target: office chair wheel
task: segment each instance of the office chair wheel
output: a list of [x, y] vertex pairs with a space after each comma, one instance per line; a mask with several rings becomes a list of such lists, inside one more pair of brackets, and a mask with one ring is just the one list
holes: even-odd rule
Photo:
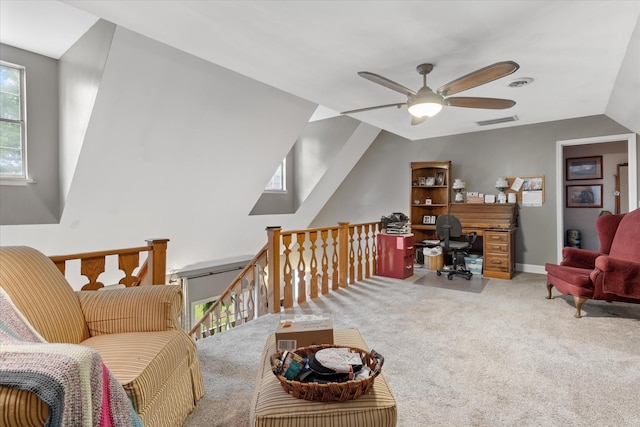
[[437, 276], [441, 276], [443, 274], [439, 271], [437, 271]]

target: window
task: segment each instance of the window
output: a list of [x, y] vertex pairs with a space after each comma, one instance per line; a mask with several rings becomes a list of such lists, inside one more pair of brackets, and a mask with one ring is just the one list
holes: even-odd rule
[[278, 168], [270, 180], [265, 189], [265, 191], [278, 192], [286, 192], [286, 157], [278, 167]]
[[26, 130], [24, 97], [24, 67], [0, 61], [0, 177], [26, 179], [27, 175], [26, 160]]

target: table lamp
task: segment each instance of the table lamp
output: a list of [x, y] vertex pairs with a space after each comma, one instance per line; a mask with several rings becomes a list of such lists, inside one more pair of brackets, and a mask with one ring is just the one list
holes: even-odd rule
[[463, 192], [466, 186], [464, 180], [463, 182], [460, 178], [456, 178], [452, 186], [453, 190], [456, 194], [454, 200], [454, 201], [458, 203], [462, 203], [464, 200]]

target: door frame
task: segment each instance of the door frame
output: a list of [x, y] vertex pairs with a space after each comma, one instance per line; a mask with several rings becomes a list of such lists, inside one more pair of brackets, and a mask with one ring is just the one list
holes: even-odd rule
[[564, 205], [563, 201], [564, 197], [563, 185], [564, 181], [564, 170], [565, 166], [563, 149], [565, 146], [582, 145], [602, 143], [622, 141], [627, 140], [627, 154], [629, 166], [628, 182], [629, 196], [629, 212], [638, 208], [638, 181], [637, 176], [638, 172], [637, 157], [638, 151], [636, 137], [635, 133], [624, 134], [565, 140], [556, 141], [556, 220], [557, 228], [556, 232], [557, 244], [557, 262], [560, 263], [562, 259], [562, 250], [564, 243]]

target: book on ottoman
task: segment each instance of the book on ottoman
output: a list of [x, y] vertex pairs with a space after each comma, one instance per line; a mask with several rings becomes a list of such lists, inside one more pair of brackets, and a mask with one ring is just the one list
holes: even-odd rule
[[314, 315], [307, 314], [281, 315], [280, 323], [275, 331], [277, 351], [294, 350], [297, 348], [321, 344], [334, 344], [333, 331], [333, 324], [331, 312]]

